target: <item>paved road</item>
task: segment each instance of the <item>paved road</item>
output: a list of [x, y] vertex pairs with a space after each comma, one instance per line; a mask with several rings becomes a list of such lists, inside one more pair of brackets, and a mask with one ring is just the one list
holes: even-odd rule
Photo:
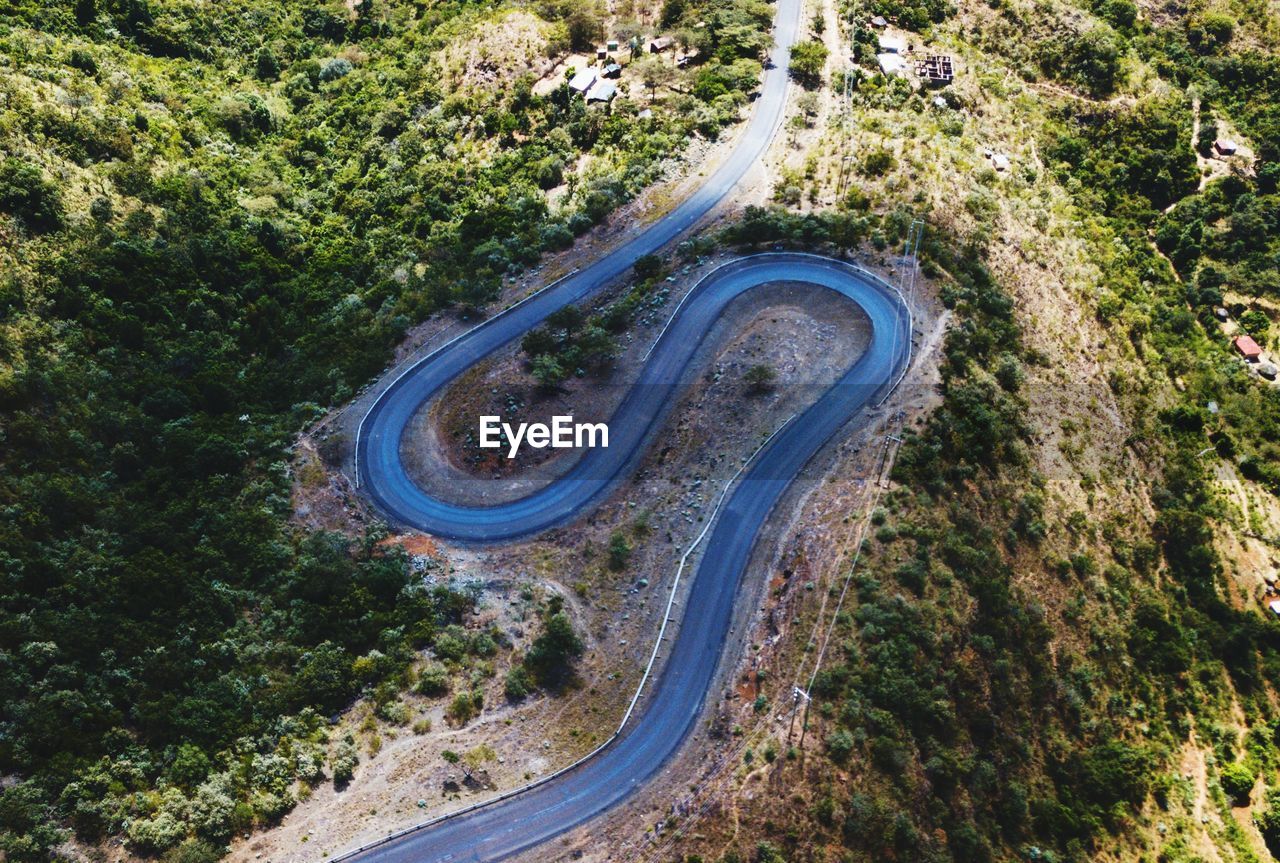
[[909, 316], [897, 292], [843, 263], [821, 257], [788, 253], [755, 255], [736, 260], [711, 273], [690, 294], [652, 352], [641, 377], [610, 420], [610, 447], [589, 451], [565, 477], [526, 498], [488, 508], [464, 507], [431, 497], [411, 483], [400, 460], [399, 443], [411, 416], [426, 400], [487, 355], [528, 331], [554, 310], [587, 297], [630, 267], [635, 258], [664, 246], [721, 200], [765, 149], [781, 118], [786, 89], [785, 70], [799, 15], [799, 0], [778, 0], [776, 67], [767, 73], [754, 116], [737, 150], [714, 176], [674, 212], [589, 268], [494, 318], [421, 361], [380, 396], [362, 423], [357, 441], [358, 471], [363, 490], [389, 518], [434, 534], [471, 542], [498, 543], [571, 521], [594, 506], [634, 464], [700, 342], [729, 302], [744, 292], [778, 281], [801, 281], [828, 287], [862, 306], [873, 330], [868, 350], [809, 409], [779, 432], [750, 464], [726, 500], [710, 534], [685, 605], [684, 619], [697, 625], [682, 626], [643, 710], [594, 759], [509, 799], [449, 819], [362, 852], [355, 859], [372, 863], [434, 863], [438, 861], [497, 861], [527, 849], [588, 821], [628, 797], [663, 769], [693, 729], [725, 647], [740, 583], [756, 538], [771, 510], [814, 453], [865, 407], [890, 389], [910, 357]]

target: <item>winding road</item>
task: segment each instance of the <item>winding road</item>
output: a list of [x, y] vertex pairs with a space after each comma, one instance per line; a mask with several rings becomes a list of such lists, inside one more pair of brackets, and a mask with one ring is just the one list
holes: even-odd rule
[[668, 763], [692, 731], [727, 645], [735, 602], [756, 538], [773, 508], [813, 455], [866, 407], [890, 392], [910, 360], [910, 313], [896, 290], [865, 272], [837, 260], [795, 253], [769, 253], [738, 258], [709, 274], [687, 296], [654, 347], [639, 377], [610, 420], [610, 447], [588, 450], [566, 475], [527, 497], [490, 507], [462, 506], [431, 496], [412, 483], [400, 458], [400, 440], [419, 407], [483, 358], [522, 336], [555, 310], [589, 297], [629, 269], [637, 257], [658, 250], [710, 212], [764, 153], [784, 114], [789, 50], [797, 31], [801, 0], [778, 0], [773, 67], [767, 70], [753, 117], [728, 160], [680, 206], [598, 261], [489, 320], [416, 363], [379, 395], [361, 422], [356, 441], [356, 471], [362, 490], [391, 520], [439, 536], [472, 543], [500, 543], [571, 522], [598, 504], [636, 464], [675, 397], [683, 374], [702, 339], [734, 297], [775, 282], [805, 282], [829, 288], [861, 306], [871, 323], [870, 343], [843, 376], [754, 456], [730, 491], [712, 525], [685, 604], [683, 625], [642, 708], [593, 756], [539, 784], [343, 857], [376, 863], [502, 860], [584, 823], [630, 796]]

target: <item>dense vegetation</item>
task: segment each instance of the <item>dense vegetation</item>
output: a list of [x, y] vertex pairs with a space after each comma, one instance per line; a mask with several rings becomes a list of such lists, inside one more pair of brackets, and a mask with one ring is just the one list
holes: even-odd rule
[[[1273, 789], [1280, 763], [1280, 723], [1269, 682], [1280, 679], [1280, 632], [1254, 608], [1235, 608], [1213, 533], [1225, 511], [1208, 470], [1213, 452], [1275, 493], [1280, 394], [1233, 358], [1212, 309], [1225, 304], [1242, 329], [1272, 344], [1272, 314], [1256, 300], [1276, 297], [1278, 164], [1275, 59], [1252, 51], [1227, 52], [1233, 21], [1221, 15], [1191, 17], [1183, 29], [1138, 23], [1131, 4], [1100, 4], [1064, 27], [1065, 8], [992, 2], [1001, 17], [974, 38], [1018, 62], [1028, 80], [1046, 73], [1083, 92], [1106, 95], [1124, 83], [1124, 56], [1141, 56], [1176, 86], [1125, 103], [1064, 99], [1042, 144], [1047, 166], [1076, 199], [1079, 227], [1101, 271], [1094, 312], [1118, 341], [1132, 347], [1140, 373], [1112, 372], [1110, 383], [1136, 430], [1129, 446], [1153, 475], [1153, 528], [1076, 513], [1051, 537], [1044, 511], [1048, 479], [1031, 469], [1022, 447], [1021, 367], [1044, 359], [1019, 347], [1007, 300], [973, 260], [983, 257], [981, 226], [966, 257], [935, 246], [925, 252], [950, 283], [943, 296], [959, 315], [944, 352], [944, 404], [903, 448], [895, 474], [903, 486], [877, 515], [851, 610], [840, 619], [843, 654], [817, 681], [827, 757], [840, 768], [808, 815], [818, 834], [778, 829], [779, 859], [810, 859], [815, 844], [842, 843], [863, 859], [1084, 859], [1131, 838], [1149, 810], [1159, 819], [1181, 792], [1175, 755], [1191, 733], [1214, 748], [1217, 784], [1226, 799], [1247, 804], [1259, 776]], [[756, 211], [731, 233], [738, 240], [850, 245], [847, 234], [900, 241], [904, 219], [877, 228], [854, 193], [842, 212], [802, 217]], [[1226, 118], [1254, 145], [1254, 171], [1232, 171], [1200, 190], [1194, 143], [1205, 155], [1218, 131], [1215, 116]], [[1080, 638], [1053, 639], [1042, 602], [1015, 584], [1038, 570], [1073, 595], [1067, 622]], [[889, 82], [864, 76], [855, 81], [855, 98], [869, 105], [913, 108], [914, 96]], [[1257, 822], [1273, 853], [1280, 848], [1280, 793], [1269, 790]], [[1234, 823], [1222, 839], [1244, 860], [1255, 854]], [[1244, 713], [1244, 733], [1237, 738], [1223, 708], [1234, 697]], [[1187, 846], [1172, 843], [1160, 860], [1198, 860]], [[1191, 135], [1197, 100], [1202, 114], [1198, 141]]]
[[[1234, 171], [1197, 191], [1197, 165], [1192, 146], [1192, 106], [1190, 98], [1155, 97], [1116, 117], [1083, 109], [1064, 118], [1064, 130], [1050, 146], [1064, 181], [1074, 177], [1082, 204], [1101, 213], [1108, 228], [1124, 239], [1126, 253], [1109, 258], [1107, 289], [1097, 312], [1105, 320], [1127, 328], [1136, 345], [1147, 342], [1166, 359], [1168, 374], [1191, 381], [1184, 404], [1163, 415], [1175, 436], [1191, 431], [1188, 448], [1208, 439], [1222, 457], [1234, 460], [1243, 475], [1280, 495], [1280, 450], [1275, 445], [1280, 429], [1280, 391], [1256, 385], [1256, 378], [1236, 363], [1206, 362], [1209, 358], [1229, 356], [1228, 342], [1213, 313], [1225, 305], [1241, 329], [1265, 345], [1273, 341], [1271, 315], [1255, 302], [1280, 300], [1280, 153], [1273, 145], [1280, 121], [1271, 107], [1280, 88], [1272, 72], [1275, 62], [1251, 54], [1227, 60], [1195, 62], [1177, 69], [1201, 94], [1201, 125], [1197, 147], [1207, 154], [1217, 133], [1214, 104], [1230, 106], [1230, 115], [1258, 144], [1253, 172]], [[1174, 268], [1173, 274], [1153, 257], [1149, 234]], [[1184, 59], [1190, 56], [1177, 42], [1163, 49]], [[1218, 407], [1215, 416], [1206, 411], [1211, 401]]]
[[[983, 267], [983, 229], [955, 253], [937, 237], [925, 247], [924, 269], [944, 279], [943, 299], [958, 315], [943, 352], [943, 404], [904, 445], [894, 473], [901, 486], [876, 514], [848, 610], [838, 620], [841, 655], [820, 674], [813, 691], [827, 758], [841, 771], [805, 770], [820, 792], [807, 816], [816, 833], [772, 824], [773, 859], [810, 859], [818, 845], [843, 845], [862, 859], [1085, 859], [1130, 832], [1151, 800], [1159, 813], [1179, 792], [1174, 755], [1192, 728], [1214, 746], [1222, 794], [1247, 803], [1259, 775], [1273, 783], [1280, 760], [1280, 724], [1265, 682], [1280, 679], [1280, 632], [1253, 609], [1237, 609], [1223, 597], [1224, 572], [1212, 534], [1221, 510], [1205, 472], [1205, 448], [1234, 460], [1246, 476], [1266, 478], [1276, 461], [1274, 444], [1280, 400], [1231, 356], [1205, 306], [1221, 301], [1215, 294], [1199, 299], [1195, 279], [1180, 281], [1159, 256], [1149, 232], [1176, 219], [1183, 208], [1222, 207], [1223, 192], [1251, 181], [1229, 177], [1197, 196], [1187, 103], [1167, 98], [1146, 101], [1123, 114], [1082, 109], [1059, 117], [1047, 148], [1098, 237], [1119, 236], [1097, 259], [1104, 273], [1096, 313], [1152, 367], [1136, 380], [1115, 372], [1110, 384], [1135, 418], [1144, 461], [1156, 475], [1154, 528], [1075, 511], [1052, 537], [1045, 512], [1047, 483], [1028, 460], [1021, 388], [1026, 366], [1047, 361], [1021, 345], [1010, 302]], [[724, 235], [731, 243], [849, 249], [867, 241], [882, 249], [902, 243], [909, 216], [869, 214], [856, 192], [836, 212], [801, 215], [753, 208]], [[1077, 651], [1056, 637], [1040, 598], [1017, 583], [1036, 570], [1073, 596], [1068, 623], [1083, 642]], [[1255, 235], [1235, 244], [1235, 269], [1274, 266], [1266, 253], [1276, 236], [1265, 201]], [[1248, 731], [1240, 740], [1224, 729], [1219, 707], [1226, 692], [1240, 699]], [[1259, 825], [1270, 843], [1280, 841], [1279, 795], [1272, 793]], [[1211, 247], [1228, 250], [1235, 217], [1221, 210], [1208, 223], [1226, 235]], [[883, 91], [869, 80], [856, 97], [877, 100]], [[1178, 378], [1184, 392], [1142, 378]], [[1240, 853], [1250, 853], [1238, 830], [1228, 839]]]
[[[494, 297], [504, 279], [573, 240], [658, 176], [692, 133], [711, 135], [736, 117], [757, 77], [769, 8], [752, 2], [692, 3], [670, 13], [672, 27], [709, 18], [715, 25], [691, 35], [706, 50], [689, 70], [663, 70], [664, 100], [646, 120], [626, 97], [590, 111], [563, 86], [535, 96], [530, 68], [564, 49], [590, 47], [603, 32], [602, 11], [587, 2], [546, 3], [528, 10], [386, 0], [302, 4], [257, 0], [213, 4], [109, 0], [52, 3], [27, 0], [0, 9], [0, 590], [0, 772], [16, 778], [0, 795], [0, 854], [14, 861], [45, 859], [68, 827], [87, 842], [122, 832], [138, 853], [180, 848], [185, 861], [217, 856], [230, 833], [275, 819], [317, 780], [349, 780], [359, 755], [350, 740], [330, 740], [324, 720], [363, 692], [390, 717], [423, 649], [448, 664], [496, 650], [496, 637], [467, 634], [472, 595], [443, 580], [428, 584], [376, 530], [357, 538], [299, 533], [289, 526], [289, 444], [298, 429], [377, 374], [408, 325], [450, 304], [479, 305]], [[541, 53], [513, 58], [496, 82], [483, 79], [461, 50], [506, 25], [528, 27]], [[576, 645], [555, 614], [523, 665], [532, 684], [551, 686]], [[458, 692], [449, 715], [462, 721], [479, 707], [472, 692]], [[441, 666], [429, 665], [420, 689], [439, 688]]]

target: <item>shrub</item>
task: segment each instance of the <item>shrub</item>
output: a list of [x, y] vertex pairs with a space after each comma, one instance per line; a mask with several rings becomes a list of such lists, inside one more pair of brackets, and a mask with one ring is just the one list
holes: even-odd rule
[[556, 222], [542, 226], [539, 232], [540, 241], [543, 248], [552, 251], [558, 251], [572, 247], [574, 240], [574, 233], [563, 223]]
[[437, 657], [445, 661], [456, 662], [467, 656], [470, 638], [468, 634], [461, 626], [451, 625], [443, 630], [437, 637], [433, 645], [433, 650]]
[[217, 863], [222, 858], [223, 854], [221, 849], [204, 840], [192, 838], [167, 852], [162, 859], [164, 863]]
[[1226, 46], [1232, 41], [1236, 21], [1228, 15], [1218, 12], [1209, 12], [1192, 19], [1188, 24], [1188, 40], [1192, 46], [1203, 53], [1214, 52]]
[[748, 368], [744, 375], [744, 381], [747, 385], [748, 391], [752, 394], [761, 394], [773, 389], [777, 376], [776, 372], [773, 367], [766, 364], [757, 364]]
[[354, 776], [354, 771], [359, 762], [358, 751], [353, 738], [349, 733], [337, 744], [330, 760], [331, 768], [335, 785], [342, 785], [351, 781]]
[[548, 190], [558, 186], [563, 182], [564, 166], [563, 160], [555, 156], [549, 156], [533, 164], [532, 175], [534, 180], [541, 189]]
[[259, 95], [242, 93], [233, 98], [224, 99], [218, 106], [218, 120], [233, 140], [244, 142], [252, 141], [262, 135], [270, 133], [274, 127], [274, 119], [265, 101]]
[[851, 733], [844, 729], [840, 729], [827, 736], [826, 744], [829, 756], [837, 763], [845, 763], [849, 758], [855, 746], [855, 741]]
[[867, 154], [862, 161], [859, 170], [864, 176], [877, 177], [884, 175], [894, 168], [895, 160], [891, 152], [884, 149], [878, 149]]
[[622, 531], [615, 531], [611, 536], [609, 544], [609, 568], [615, 571], [621, 571], [625, 568], [632, 552], [632, 548]]
[[662, 261], [660, 257], [652, 254], [648, 254], [637, 258], [633, 265], [633, 269], [636, 277], [643, 280], [652, 278], [660, 274], [662, 270]]
[[1256, 779], [1254, 772], [1242, 763], [1235, 762], [1224, 765], [1220, 771], [1219, 780], [1224, 792], [1235, 806], [1247, 805]]
[[163, 806], [152, 818], [141, 818], [131, 821], [125, 831], [131, 845], [143, 853], [158, 853], [173, 847], [186, 837], [187, 827], [182, 817], [184, 813], [177, 807]]
[[449, 682], [449, 674], [445, 666], [439, 663], [430, 663], [421, 670], [418, 685], [418, 690], [421, 694], [432, 697], [442, 696], [448, 693], [450, 687]]
[[482, 657], [490, 657], [496, 654], [498, 649], [498, 644], [489, 632], [476, 633], [471, 639], [469, 649], [472, 655]]
[[408, 723], [410, 716], [407, 706], [402, 701], [392, 701], [380, 705], [377, 709], [377, 715], [382, 719], [392, 724], [402, 726]]
[[226, 840], [232, 834], [236, 803], [234, 779], [230, 773], [220, 773], [210, 777], [196, 791], [190, 803], [190, 822], [200, 835], [219, 842]]
[[446, 710], [446, 716], [459, 725], [463, 725], [479, 714], [483, 701], [479, 692], [460, 692], [454, 698]]
[[770, 843], [766, 842], [760, 842], [757, 846], [755, 856], [756, 863], [787, 863], [786, 858], [778, 848]]
[[1238, 319], [1241, 327], [1251, 335], [1260, 338], [1265, 338], [1270, 328], [1270, 320], [1265, 313], [1257, 310], [1248, 310], [1240, 315]]
[[506, 697], [513, 701], [518, 701], [524, 698], [532, 691], [534, 684], [527, 670], [522, 663], [512, 667], [505, 678], [504, 690]]
[[56, 230], [63, 225], [63, 207], [60, 192], [55, 185], [44, 180], [39, 168], [15, 157], [9, 157], [0, 163], [0, 212], [6, 212], [20, 219], [31, 231], [44, 232]]

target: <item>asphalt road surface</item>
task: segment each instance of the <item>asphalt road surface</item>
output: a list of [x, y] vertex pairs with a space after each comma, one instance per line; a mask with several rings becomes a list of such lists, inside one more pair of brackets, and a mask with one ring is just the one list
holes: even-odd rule
[[433, 863], [437, 861], [500, 861], [586, 822], [630, 796], [665, 767], [693, 729], [727, 643], [735, 600], [756, 538], [771, 510], [814, 454], [865, 408], [890, 390], [910, 358], [910, 316], [897, 292], [846, 264], [817, 256], [786, 253], [747, 256], [720, 267], [695, 287], [653, 349], [639, 379], [610, 420], [610, 447], [589, 450], [566, 476], [522, 499], [490, 507], [463, 507], [429, 496], [411, 482], [400, 459], [399, 442], [411, 417], [423, 403], [486, 356], [527, 332], [557, 308], [583, 300], [629, 268], [637, 257], [659, 249], [708, 212], [763, 153], [783, 114], [788, 54], [798, 23], [800, 0], [779, 0], [775, 34], [778, 42], [755, 113], [737, 149], [709, 181], [669, 215], [587, 269], [495, 317], [416, 364], [380, 396], [362, 422], [356, 445], [361, 489], [392, 520], [432, 534], [475, 543], [502, 542], [574, 520], [595, 505], [634, 466], [703, 337], [735, 296], [782, 280], [824, 286], [849, 298], [865, 311], [873, 329], [869, 346], [845, 374], [755, 456], [725, 501], [709, 535], [685, 605], [684, 622], [642, 708], [606, 748], [577, 767], [518, 794], [367, 849], [353, 858], [371, 863]]

